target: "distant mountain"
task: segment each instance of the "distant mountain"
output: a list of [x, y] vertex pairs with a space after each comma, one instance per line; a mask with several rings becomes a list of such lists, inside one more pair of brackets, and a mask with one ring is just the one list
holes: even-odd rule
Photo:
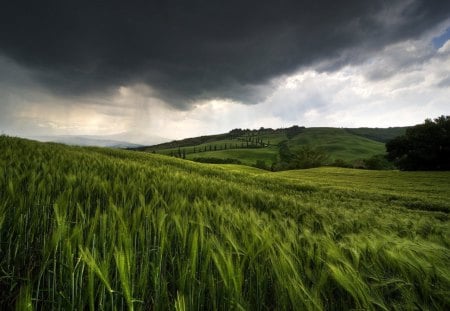
[[29, 137], [38, 141], [47, 142], [54, 142], [61, 143], [69, 145], [86, 146], [111, 147], [112, 148], [136, 148], [142, 146], [142, 145], [132, 143], [128, 142], [109, 139], [105, 139], [93, 136], [58, 135], [60, 136], [41, 136]]
[[143, 145], [152, 145], [161, 143], [169, 141], [169, 139], [139, 131], [133, 130], [135, 131], [128, 131], [116, 134], [101, 136], [91, 136], [94, 138], [119, 141], [122, 142], [128, 142], [128, 143], [142, 146]]
[[134, 132], [126, 132], [122, 133], [109, 135], [65, 135], [29, 136], [28, 138], [44, 142], [54, 142], [80, 146], [92, 146], [118, 148], [138, 148], [150, 144], [155, 144], [163, 142], [168, 140], [161, 137], [155, 136], [150, 136], [145, 134]]

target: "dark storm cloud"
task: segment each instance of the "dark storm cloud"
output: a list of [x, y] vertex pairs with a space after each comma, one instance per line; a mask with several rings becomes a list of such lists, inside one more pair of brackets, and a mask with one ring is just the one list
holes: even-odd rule
[[290, 73], [300, 67], [331, 59], [340, 59], [339, 66], [351, 62], [353, 58], [342, 58], [346, 51], [354, 49], [361, 53], [373, 51], [396, 41], [417, 36], [449, 16], [450, 1], [363, 1], [359, 0], [349, 1], [210, 1], [57, 1], [11, 1], [1, 6], [0, 51], [32, 71], [35, 79], [51, 90], [66, 96], [83, 95], [94, 92], [107, 92], [122, 84], [145, 83], [154, 88], [158, 96], [176, 106], [183, 107], [191, 100], [215, 97], [226, 97], [247, 102], [259, 101], [265, 92], [258, 92], [258, 86], [277, 76]]

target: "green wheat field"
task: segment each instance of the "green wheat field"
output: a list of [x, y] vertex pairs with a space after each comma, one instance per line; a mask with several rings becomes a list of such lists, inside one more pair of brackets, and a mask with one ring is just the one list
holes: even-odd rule
[[329, 167], [273, 173], [246, 166], [202, 164], [156, 154], [101, 148], [80, 148], [0, 136], [0, 309], [35, 310], [450, 310], [450, 172], [369, 171]]

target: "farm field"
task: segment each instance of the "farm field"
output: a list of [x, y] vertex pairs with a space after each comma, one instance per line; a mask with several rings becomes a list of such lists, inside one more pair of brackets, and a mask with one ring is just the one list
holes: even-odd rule
[[419, 172], [373, 171], [333, 168], [322, 168], [272, 173], [247, 166], [202, 164], [156, 154], [101, 148], [80, 148], [0, 136], [0, 309], [77, 310], [390, 310], [450, 310], [450, 172]]

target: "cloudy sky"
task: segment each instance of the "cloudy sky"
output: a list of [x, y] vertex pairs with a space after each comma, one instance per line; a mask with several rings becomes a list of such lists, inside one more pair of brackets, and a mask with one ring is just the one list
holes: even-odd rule
[[2, 6], [0, 17], [0, 131], [5, 134], [24, 136], [55, 135], [115, 135], [127, 140], [142, 143], [154, 143], [160, 138], [172, 139], [223, 132], [235, 128], [281, 127], [290, 125], [348, 127], [384, 127], [418, 124], [425, 119], [450, 114], [450, 0], [336, 1], [267, 1], [263, 0], [191, 1], [182, 0], [154, 1], [56, 1], [10, 1]]

